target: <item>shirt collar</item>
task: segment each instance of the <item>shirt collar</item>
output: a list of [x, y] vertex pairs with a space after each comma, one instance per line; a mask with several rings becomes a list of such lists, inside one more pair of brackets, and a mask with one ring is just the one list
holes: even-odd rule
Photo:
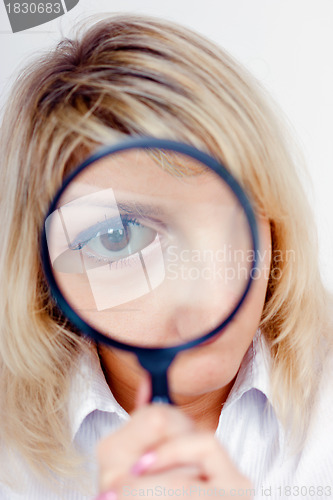
[[129, 419], [129, 415], [118, 403], [112, 393], [107, 383], [100, 364], [99, 356], [95, 347], [91, 344], [91, 350], [83, 353], [78, 362], [78, 367], [73, 377], [70, 390], [69, 405], [69, 420], [71, 424], [71, 431], [72, 439], [74, 439], [76, 434], [85, 418], [92, 412], [97, 410], [110, 413], [115, 413], [123, 420]]
[[226, 402], [224, 408], [232, 404], [238, 400], [248, 391], [255, 389], [261, 392], [268, 400], [272, 406], [272, 399], [270, 391], [270, 383], [271, 357], [269, 348], [267, 342], [262, 334], [260, 329], [258, 329], [254, 338], [243, 359], [234, 384]]

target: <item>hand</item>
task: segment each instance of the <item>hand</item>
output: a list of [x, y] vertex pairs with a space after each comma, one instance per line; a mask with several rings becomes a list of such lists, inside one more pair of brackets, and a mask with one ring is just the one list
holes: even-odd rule
[[212, 434], [196, 430], [192, 421], [181, 412], [178, 408], [162, 404], [154, 404], [141, 407], [132, 414], [131, 421], [122, 428], [102, 441], [98, 447], [98, 458], [100, 469], [100, 490], [102, 493], [97, 500], [111, 500], [127, 498], [134, 496], [186, 496], [197, 497], [210, 496], [251, 498], [254, 494], [253, 487], [248, 479], [240, 473], [225, 451]]

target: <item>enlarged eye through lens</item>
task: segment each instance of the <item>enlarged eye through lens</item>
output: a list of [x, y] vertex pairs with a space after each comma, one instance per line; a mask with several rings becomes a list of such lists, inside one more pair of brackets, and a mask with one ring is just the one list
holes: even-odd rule
[[103, 221], [102, 223], [97, 223], [81, 231], [68, 246], [71, 252], [81, 251], [83, 256], [86, 256], [91, 259], [95, 258], [97, 262], [103, 261], [109, 263], [114, 262], [141, 251], [154, 241], [158, 233], [156, 229], [142, 223], [135, 219], [128, 218], [127, 216], [118, 217]]
[[[135, 220], [128, 219], [121, 217], [122, 227], [119, 227], [114, 223], [106, 221], [103, 224], [103, 229], [98, 230], [95, 235], [83, 243], [81, 243], [75, 248], [82, 250], [89, 257], [99, 259], [103, 259], [110, 263], [121, 259], [125, 257], [141, 251], [155, 240], [157, 233], [153, 228], [146, 226]], [[77, 239], [80, 240], [80, 234]]]
[[[234, 309], [247, 284], [252, 263], [246, 256], [251, 248], [251, 235], [243, 207], [229, 185], [198, 161], [173, 153], [166, 168], [165, 162], [159, 163], [160, 154], [153, 157], [144, 150], [137, 149], [108, 156], [94, 162], [77, 174], [63, 191], [46, 222], [46, 232], [51, 263], [57, 283], [70, 305], [90, 324], [122, 341], [143, 346], [166, 347], [197, 338], [217, 327]], [[161, 318], [167, 318], [167, 337], [160, 326]], [[143, 338], [137, 333], [138, 325], [147, 325]], [[189, 316], [194, 309], [196, 320], [184, 321], [183, 315]], [[180, 176], [179, 169], [183, 164], [185, 169]], [[176, 172], [172, 170], [174, 161]]]

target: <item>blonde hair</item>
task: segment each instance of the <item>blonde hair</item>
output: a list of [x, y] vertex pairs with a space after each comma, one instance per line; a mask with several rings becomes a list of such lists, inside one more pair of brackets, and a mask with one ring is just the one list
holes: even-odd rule
[[[199, 34], [172, 22], [140, 15], [117, 14], [96, 23], [76, 39], [63, 41], [50, 53], [28, 67], [19, 78], [6, 109], [1, 134], [1, 172], [2, 186], [1, 207], [2, 233], [0, 313], [0, 382], [1, 440], [18, 449], [32, 467], [44, 473], [48, 469], [63, 476], [72, 474], [74, 462], [66, 410], [70, 378], [79, 354], [89, 346], [82, 338], [72, 331], [53, 303], [42, 272], [39, 254], [39, 237], [45, 214], [51, 199], [66, 174], [99, 145], [115, 143], [126, 136], [147, 135], [183, 141], [211, 154], [226, 165], [247, 191], [257, 212], [270, 219], [272, 238], [272, 270], [260, 327], [270, 346], [273, 361], [272, 382], [273, 397], [281, 419], [299, 436], [305, 431], [320, 373], [320, 358], [316, 358], [327, 330], [327, 294], [322, 285], [317, 262], [316, 234], [308, 204], [299, 181], [285, 128], [257, 82], [225, 52]], [[294, 259], [286, 258], [292, 248]], [[277, 250], [281, 258], [273, 259]]]

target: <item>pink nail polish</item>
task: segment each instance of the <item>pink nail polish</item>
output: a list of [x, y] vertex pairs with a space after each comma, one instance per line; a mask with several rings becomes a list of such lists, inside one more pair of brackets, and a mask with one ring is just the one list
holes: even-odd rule
[[117, 494], [113, 491], [109, 491], [104, 493], [103, 493], [99, 495], [99, 496], [94, 499], [96, 500], [117, 500]]
[[140, 459], [135, 463], [131, 470], [131, 473], [136, 476], [138, 476], [142, 474], [149, 469], [149, 468], [156, 460], [156, 454], [153, 452], [147, 452], [146, 454], [142, 455]]

